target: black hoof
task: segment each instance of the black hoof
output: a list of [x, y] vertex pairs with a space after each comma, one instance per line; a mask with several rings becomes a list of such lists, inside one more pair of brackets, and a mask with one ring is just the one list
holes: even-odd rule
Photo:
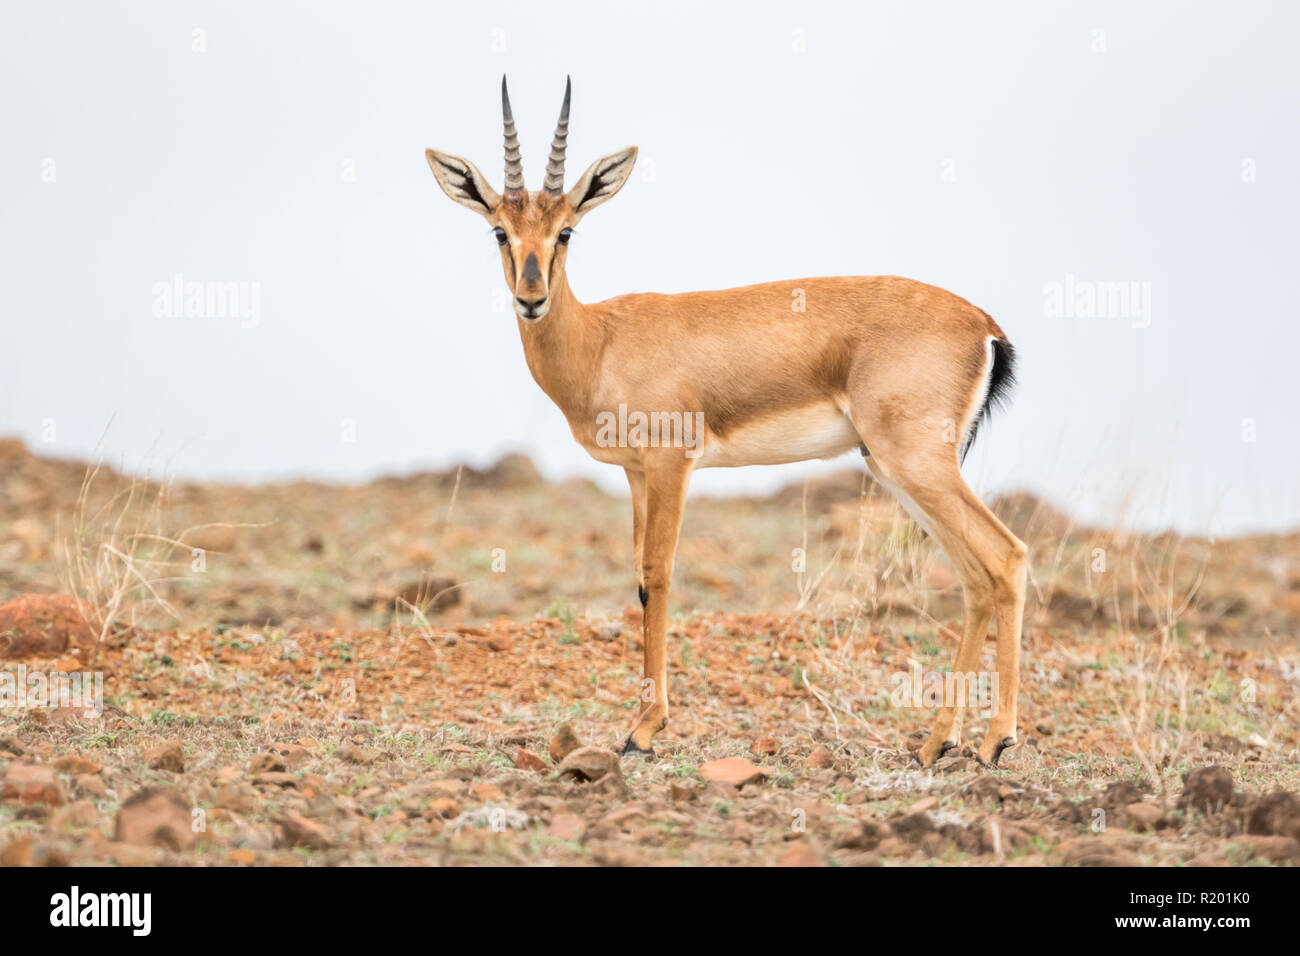
[[645, 749], [636, 746], [630, 736], [626, 741], [620, 753], [620, 756], [641, 756], [654, 757], [654, 752], [653, 748]]
[[640, 602], [643, 608], [648, 604], [649, 595], [647, 589], [643, 586], [638, 586], [638, 594]]
[[1005, 737], [997, 745], [990, 761], [986, 764], [979, 756], [977, 751], [976, 755], [976, 759], [979, 764], [987, 769], [997, 769], [1000, 757], [1004, 750], [1014, 746], [1016, 742], [1012, 737]]
[[[935, 757], [935, 762], [943, 758], [949, 750], [951, 750], [958, 746], [956, 742], [952, 741], [946, 741], [941, 745], [941, 749]], [[919, 750], [913, 754], [913, 762], [918, 765], [924, 766], [919, 755]]]

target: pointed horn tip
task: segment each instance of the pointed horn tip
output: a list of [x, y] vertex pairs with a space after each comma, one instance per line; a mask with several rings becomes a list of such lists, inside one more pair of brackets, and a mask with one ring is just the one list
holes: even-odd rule
[[573, 82], [571, 78], [565, 76], [564, 81], [564, 103], [560, 109], [560, 122], [568, 122], [568, 114], [569, 100], [571, 100], [573, 95]]

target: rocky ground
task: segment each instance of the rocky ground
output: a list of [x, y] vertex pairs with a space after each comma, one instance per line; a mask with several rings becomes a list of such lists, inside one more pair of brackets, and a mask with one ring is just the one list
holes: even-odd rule
[[[626, 501], [583, 483], [546, 485], [525, 460], [510, 457], [491, 470], [415, 475], [356, 487], [155, 485], [101, 470], [87, 486], [84, 464], [39, 459], [14, 442], [0, 443], [0, 862], [213, 865], [434, 864], [1226, 865], [1300, 863], [1300, 648], [1300, 536], [1216, 542], [1090, 530], [1025, 494], [997, 504], [1034, 556], [1025, 632], [1018, 747], [988, 772], [963, 748], [923, 771], [912, 760], [934, 711], [898, 697], [901, 675], [944, 673], [953, 656], [961, 602], [949, 565], [894, 505], [851, 473], [759, 500], [693, 501], [678, 558], [670, 647], [671, 719], [654, 759], [613, 756], [636, 712], [641, 650]], [[6, 704], [4, 675], [99, 672], [104, 709]], [[978, 743], [984, 722], [973, 720], [966, 744]]]

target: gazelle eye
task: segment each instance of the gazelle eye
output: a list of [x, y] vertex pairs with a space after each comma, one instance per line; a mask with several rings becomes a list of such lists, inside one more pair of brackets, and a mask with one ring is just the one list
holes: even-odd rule
[[557, 239], [558, 244], [567, 246], [573, 231], [566, 227], [559, 232]]
[[499, 244], [505, 246], [508, 240], [507, 234], [504, 229], [497, 227], [492, 230]]

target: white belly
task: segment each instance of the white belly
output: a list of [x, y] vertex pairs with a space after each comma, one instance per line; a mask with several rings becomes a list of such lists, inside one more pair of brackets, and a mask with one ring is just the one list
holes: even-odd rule
[[730, 431], [723, 439], [711, 434], [695, 467], [731, 467], [768, 464], [779, 464], [819, 458], [833, 458], [858, 446], [861, 440], [847, 416], [832, 403], [827, 402], [774, 415]]

